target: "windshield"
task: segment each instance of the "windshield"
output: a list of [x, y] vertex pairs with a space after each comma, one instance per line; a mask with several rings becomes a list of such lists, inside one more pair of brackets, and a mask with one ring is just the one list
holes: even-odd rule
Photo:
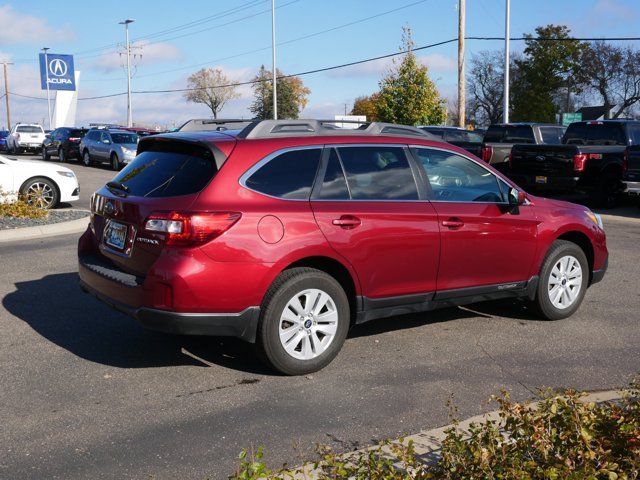
[[121, 144], [136, 144], [138, 141], [138, 135], [131, 133], [111, 133], [111, 136], [114, 143]]
[[24, 133], [44, 133], [41, 127], [37, 126], [18, 126], [16, 130], [17, 132]]

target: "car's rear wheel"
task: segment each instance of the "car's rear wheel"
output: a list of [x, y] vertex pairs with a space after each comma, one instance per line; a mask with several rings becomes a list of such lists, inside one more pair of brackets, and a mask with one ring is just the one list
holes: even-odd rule
[[284, 272], [276, 279], [266, 295], [262, 306], [256, 341], [260, 356], [273, 368], [287, 375], [299, 375], [313, 372], [322, 369], [334, 359], [344, 343], [349, 328], [350, 310], [348, 298], [338, 281], [323, 271], [309, 268], [294, 268]]
[[33, 205], [39, 208], [48, 209], [55, 207], [58, 203], [59, 199], [59, 195], [56, 185], [49, 179], [42, 177], [36, 177], [29, 180], [23, 184], [20, 192], [22, 196], [28, 204]]
[[50, 158], [47, 152], [46, 148], [43, 147], [41, 150], [41, 153], [43, 161], [48, 161]]
[[91, 166], [92, 160], [91, 162], [91, 157], [87, 149], [83, 153], [82, 157], [82, 161], [83, 165], [87, 167]]
[[112, 170], [116, 171], [120, 170], [121, 166], [121, 164], [118, 158], [116, 153], [112, 153], [110, 161], [111, 167]]
[[618, 177], [612, 173], [605, 173], [600, 179], [593, 194], [593, 199], [597, 206], [603, 208], [614, 208], [618, 202], [621, 191], [621, 183]]
[[66, 161], [65, 153], [63, 148], [59, 148], [58, 153], [59, 160], [61, 163], [65, 163]]
[[537, 306], [541, 313], [546, 319], [555, 320], [569, 317], [578, 309], [583, 300], [589, 281], [588, 262], [582, 249], [577, 245], [571, 242], [563, 240], [558, 240], [553, 243], [544, 260], [540, 273], [536, 299]]

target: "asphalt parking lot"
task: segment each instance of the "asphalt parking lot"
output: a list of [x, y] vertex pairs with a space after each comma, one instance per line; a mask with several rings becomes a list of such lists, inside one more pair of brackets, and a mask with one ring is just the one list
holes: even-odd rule
[[[315, 442], [346, 450], [387, 438], [449, 423], [447, 400], [453, 398], [462, 418], [493, 409], [486, 399], [504, 387], [517, 399], [531, 398], [540, 387], [598, 390], [623, 386], [640, 368], [640, 210], [630, 206], [608, 212], [604, 218], [610, 250], [610, 267], [602, 283], [592, 286], [576, 316], [557, 322], [536, 321], [518, 302], [495, 302], [375, 321], [354, 328], [338, 358], [325, 370], [306, 377], [282, 377], [262, 367], [249, 345], [230, 339], [172, 336], [149, 331], [78, 290], [74, 235], [0, 245], [0, 322], [4, 330], [0, 340], [0, 478], [224, 478], [232, 471], [238, 451], [244, 447], [264, 445], [270, 465], [297, 464], [310, 456]], [[67, 164], [80, 178], [81, 200], [72, 207], [87, 208], [90, 193], [114, 175], [109, 169]]]

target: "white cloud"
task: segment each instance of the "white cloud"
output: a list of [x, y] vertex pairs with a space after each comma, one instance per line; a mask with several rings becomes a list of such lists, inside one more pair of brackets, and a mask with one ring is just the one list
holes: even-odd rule
[[[142, 41], [131, 43], [132, 63], [133, 67], [138, 69], [143, 67], [182, 60], [185, 54], [179, 48], [172, 44], [163, 42], [155, 43], [151, 43]], [[101, 70], [104, 72], [112, 72], [124, 68], [127, 62], [124, 47], [117, 51], [107, 53], [98, 57], [90, 66]]]
[[56, 28], [48, 24], [46, 20], [38, 17], [14, 10], [11, 5], [2, 5], [0, 8], [0, 26], [0, 45], [25, 44], [33, 44], [61, 42], [74, 39], [74, 34], [69, 25], [66, 25], [61, 28]]
[[[375, 76], [379, 77], [388, 72], [394, 66], [393, 58], [386, 58], [339, 69], [330, 72], [329, 76], [346, 78], [368, 76]], [[419, 63], [428, 67], [430, 72], [441, 73], [456, 71], [457, 62], [451, 57], [436, 53], [416, 57]], [[402, 57], [393, 57], [398, 61]]]

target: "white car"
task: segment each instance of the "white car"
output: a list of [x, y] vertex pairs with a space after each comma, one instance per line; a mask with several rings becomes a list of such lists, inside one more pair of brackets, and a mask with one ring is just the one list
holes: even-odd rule
[[45, 137], [45, 133], [41, 125], [37, 124], [30, 124], [18, 123], [12, 128], [11, 132], [7, 138], [7, 152], [18, 154], [26, 151], [36, 152], [41, 150]]
[[72, 202], [79, 199], [79, 186], [77, 178], [72, 170], [57, 164], [51, 164], [33, 160], [18, 160], [0, 156], [0, 203], [16, 201], [20, 197], [25, 198], [28, 202], [41, 208], [50, 209], [62, 202]]

